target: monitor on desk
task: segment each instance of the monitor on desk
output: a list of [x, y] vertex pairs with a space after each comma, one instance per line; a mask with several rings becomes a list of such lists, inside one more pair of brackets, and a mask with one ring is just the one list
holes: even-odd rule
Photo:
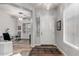
[[3, 33], [3, 37], [5, 41], [6, 40], [10, 41], [11, 40], [10, 37], [9, 33]]

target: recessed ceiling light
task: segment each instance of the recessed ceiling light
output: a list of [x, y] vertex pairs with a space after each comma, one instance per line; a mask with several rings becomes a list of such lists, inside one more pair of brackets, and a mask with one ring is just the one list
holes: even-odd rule
[[46, 8], [48, 10], [49, 10], [52, 4], [50, 3], [39, 3], [38, 6], [42, 6]]
[[19, 14], [23, 14], [23, 12], [19, 12]]
[[52, 4], [50, 3], [45, 3], [44, 6], [45, 6], [47, 10], [49, 10]]
[[21, 18], [17, 18], [21, 21], [24, 19]]

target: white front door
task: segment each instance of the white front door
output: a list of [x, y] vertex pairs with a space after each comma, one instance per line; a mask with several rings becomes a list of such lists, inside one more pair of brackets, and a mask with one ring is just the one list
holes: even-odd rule
[[40, 43], [43, 44], [55, 44], [55, 39], [54, 26], [54, 18], [53, 20], [52, 16], [48, 15], [44, 15], [40, 17], [40, 38], [41, 36]]

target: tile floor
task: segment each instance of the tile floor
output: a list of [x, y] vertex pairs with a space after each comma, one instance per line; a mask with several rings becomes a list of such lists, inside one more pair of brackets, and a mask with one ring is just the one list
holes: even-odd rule
[[17, 40], [19, 41], [14, 41], [13, 44], [13, 54], [18, 54], [19, 53], [23, 56], [28, 56], [30, 51], [31, 51], [32, 48], [31, 47], [29, 43], [29, 40]]

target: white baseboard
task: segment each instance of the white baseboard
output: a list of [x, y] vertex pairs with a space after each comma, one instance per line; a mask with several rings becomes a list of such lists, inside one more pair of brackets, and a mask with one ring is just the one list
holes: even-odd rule
[[40, 46], [42, 44], [33, 44], [35, 45], [31, 44], [31, 47]]
[[10, 53], [6, 56], [9, 56], [13, 54], [13, 51], [12, 53]]
[[33, 45], [31, 45], [31, 47], [36, 47]]
[[65, 55], [63, 56], [67, 56], [67, 55], [58, 45], [57, 48]]

